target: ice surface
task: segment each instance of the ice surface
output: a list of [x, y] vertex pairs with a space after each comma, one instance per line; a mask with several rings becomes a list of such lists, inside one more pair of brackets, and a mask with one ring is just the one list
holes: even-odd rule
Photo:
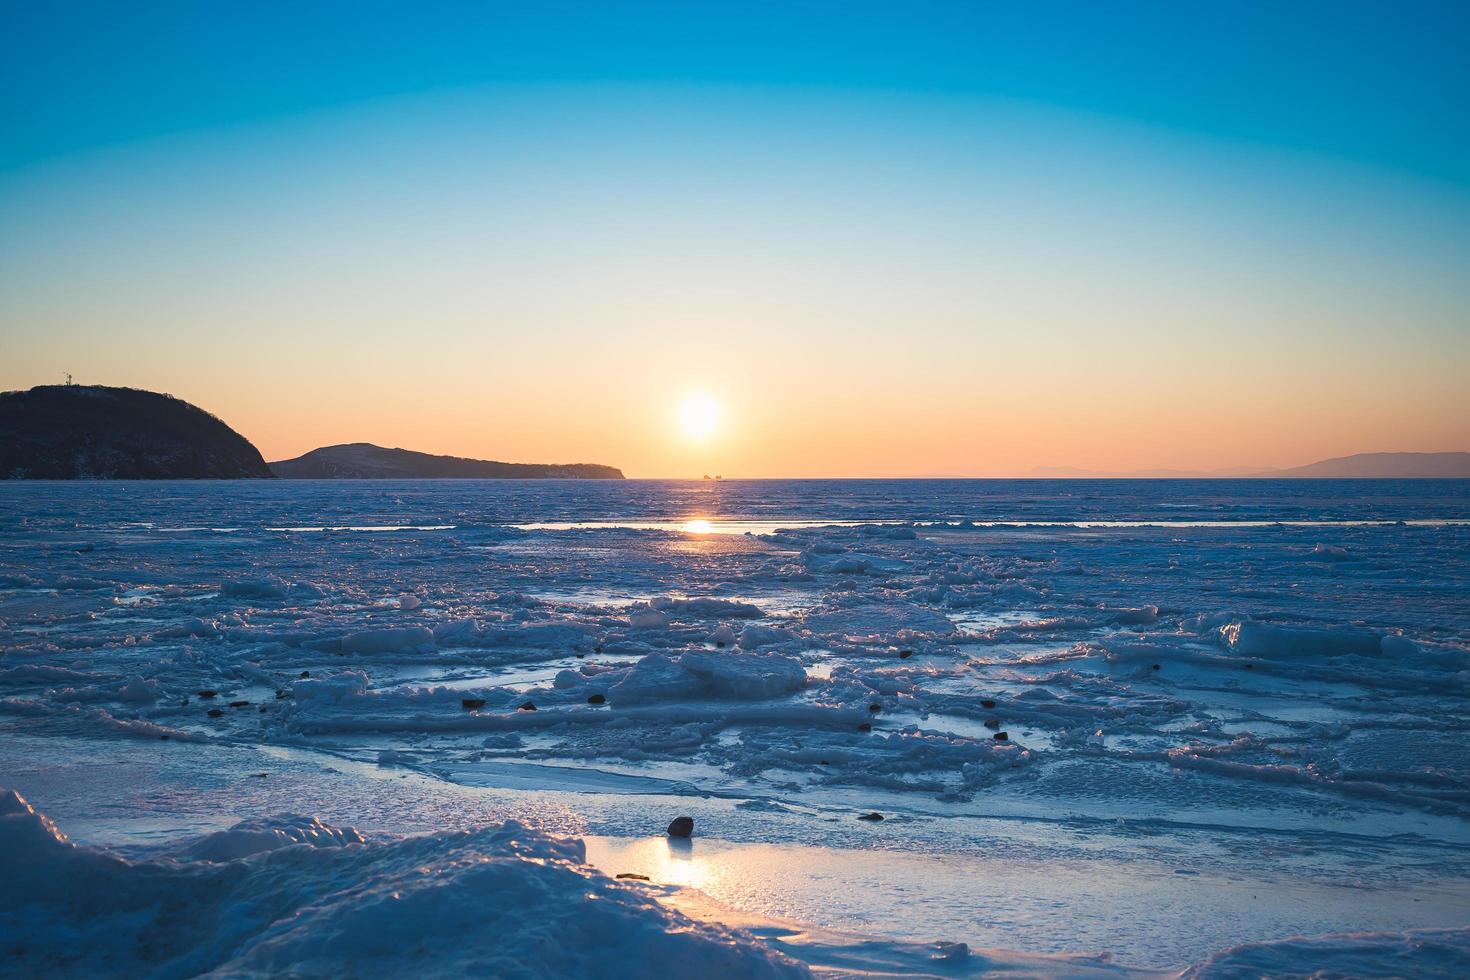
[[[0, 784], [16, 787], [98, 844], [193, 841], [134, 865], [140, 882], [177, 860], [190, 871], [283, 861], [303, 843], [336, 843], [335, 871], [371, 892], [378, 861], [403, 835], [446, 825], [494, 838], [508, 817], [628, 839], [667, 825], [673, 807], [732, 845], [809, 847], [818, 840], [861, 862], [876, 848], [964, 861], [999, 853], [1041, 869], [993, 894], [983, 875], [914, 875], [857, 921], [831, 919], [840, 901], [746, 877], [720, 895], [727, 905], [890, 938], [970, 943], [972, 965], [997, 945], [1036, 954], [1112, 952], [1124, 967], [1226, 969], [1232, 955], [1398, 955], [1404, 929], [1466, 924], [1439, 915], [1470, 895], [1470, 526], [1470, 488], [1462, 484], [992, 484], [983, 482], [687, 485], [632, 482], [611, 486], [398, 483], [6, 486], [0, 494]], [[1042, 879], [1058, 867], [1223, 881], [1217, 910], [1172, 933], [1111, 921], [1105, 904], [1076, 903], [1069, 934]], [[156, 753], [107, 795], [53, 775], [64, 758], [121, 759]], [[231, 970], [354, 955], [286, 930]], [[316, 752], [336, 794], [277, 789], [285, 759]], [[1356, 936], [1262, 953], [1215, 951], [1296, 933]], [[1231, 912], [1277, 894], [1280, 925]], [[921, 905], [943, 930], [921, 937], [901, 910]], [[1346, 887], [1362, 900], [1356, 907], [1294, 890]], [[446, 837], [423, 854], [456, 867], [463, 855]], [[724, 535], [681, 527], [729, 519], [752, 534]], [[915, 947], [889, 950], [913, 973]], [[329, 828], [363, 826], [364, 845]], [[1180, 526], [1180, 506], [1203, 519]]]

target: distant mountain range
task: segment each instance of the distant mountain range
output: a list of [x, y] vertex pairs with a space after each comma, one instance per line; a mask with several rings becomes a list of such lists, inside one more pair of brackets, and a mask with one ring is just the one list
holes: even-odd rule
[[1119, 472], [1090, 470], [1068, 467], [1040, 467], [1029, 471], [1028, 476], [1035, 478], [1090, 479], [1135, 479], [1176, 478], [1184, 479], [1263, 478], [1275, 479], [1318, 478], [1352, 479], [1367, 478], [1412, 479], [1431, 478], [1470, 479], [1470, 452], [1401, 453], [1366, 453], [1328, 459], [1297, 467], [1272, 470], [1239, 469], [1216, 471], [1196, 471], [1161, 469]]
[[1439, 453], [1367, 453], [1329, 459], [1303, 466], [1259, 474], [1263, 476], [1282, 478], [1470, 478], [1470, 452], [1443, 452]]
[[430, 454], [395, 448], [386, 448], [367, 443], [353, 443], [317, 448], [297, 458], [269, 463], [270, 469], [277, 477], [291, 479], [482, 478], [519, 479], [624, 479], [622, 472], [615, 467], [585, 463], [563, 464], [533, 464], [500, 462]]

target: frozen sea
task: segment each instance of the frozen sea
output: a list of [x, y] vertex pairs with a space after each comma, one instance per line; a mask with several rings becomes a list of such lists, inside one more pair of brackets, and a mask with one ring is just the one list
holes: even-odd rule
[[[0, 788], [0, 962], [22, 973], [60, 975], [751, 975], [1157, 975], [1467, 975], [1470, 961], [1470, 489], [1467, 481], [311, 481], [0, 484]], [[697, 823], [687, 846], [663, 836], [678, 814]]]

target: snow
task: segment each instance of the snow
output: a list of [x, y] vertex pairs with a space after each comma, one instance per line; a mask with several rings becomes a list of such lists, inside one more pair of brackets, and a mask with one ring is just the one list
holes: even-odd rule
[[394, 653], [401, 651], [420, 651], [432, 648], [436, 641], [433, 632], [425, 626], [365, 630], [349, 634], [341, 638], [341, 648], [345, 653], [374, 654]]
[[[0, 493], [0, 783], [23, 792], [97, 848], [67, 848], [51, 873], [117, 884], [114, 899], [84, 887], [77, 909], [0, 886], [0, 936], [35, 934], [15, 969], [32, 972], [70, 947], [134, 973], [415, 970], [414, 947], [448, 974], [472, 965], [616, 975], [645, 956], [690, 957], [690, 969], [755, 974], [815, 968], [1125, 973], [1137, 969], [1274, 972], [1319, 956], [1351, 973], [1407, 955], [1415, 972], [1452, 971], [1470, 914], [1470, 531], [1465, 484], [989, 484], [984, 482], [700, 485], [293, 484], [29, 485]], [[577, 855], [575, 838], [656, 839], [677, 814], [697, 819], [696, 851], [642, 887], [603, 879]], [[515, 932], [500, 910], [534, 891], [547, 929], [493, 950], [478, 924]], [[664, 918], [699, 888], [725, 904], [699, 921]], [[742, 533], [682, 533], [690, 514], [728, 514]], [[739, 936], [715, 927], [748, 915], [796, 922]], [[728, 845], [721, 876], [680, 879]], [[31, 813], [13, 840], [45, 841], [47, 823]], [[199, 910], [168, 926], [169, 893]], [[578, 924], [590, 894], [612, 918]], [[791, 848], [767, 866], [743, 848]], [[583, 944], [548, 952], [551, 934]]]
[[581, 842], [550, 837], [513, 822], [483, 829], [364, 844], [357, 832], [318, 825], [243, 826], [208, 838], [175, 861], [130, 861], [70, 843], [62, 832], [16, 793], [0, 794], [0, 953], [9, 971], [34, 975], [120, 974], [253, 976], [422, 975], [633, 977], [667, 971], [677, 974], [776, 978], [805, 976], [806, 967], [743, 933], [691, 919], [587, 867]]
[[1452, 980], [1470, 975], [1470, 929], [1446, 929], [1442, 930], [1414, 930], [1391, 933], [1352, 934], [1307, 938], [1293, 938], [1274, 942], [1243, 945], [1220, 953], [1186, 974], [1193, 980], [1213, 980], [1246, 976], [1280, 976], [1310, 973], [1314, 976], [1408, 976]]

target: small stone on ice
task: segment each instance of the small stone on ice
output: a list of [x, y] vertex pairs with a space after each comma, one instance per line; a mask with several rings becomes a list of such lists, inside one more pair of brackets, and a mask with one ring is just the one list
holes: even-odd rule
[[686, 816], [679, 816], [674, 819], [667, 828], [668, 837], [687, 839], [692, 836], [694, 824], [693, 818]]
[[533, 702], [527, 701], [519, 706], [518, 710], [525, 711], [536, 711], [537, 707]]
[[993, 739], [997, 741], [1008, 741], [1009, 737], [1007, 732], [997, 732], [993, 735]]
[[587, 698], [587, 703], [595, 705], [599, 705], [605, 703], [606, 699], [605, 695], [601, 694], [592, 694]]
[[882, 814], [875, 812], [870, 812], [857, 816], [859, 820], [875, 822], [885, 820]]
[[484, 707], [486, 702], [485, 699], [473, 698], [463, 698], [461, 703], [464, 710], [474, 710]]
[[635, 873], [618, 873], [615, 877], [621, 880], [626, 880], [649, 881], [648, 876]]

